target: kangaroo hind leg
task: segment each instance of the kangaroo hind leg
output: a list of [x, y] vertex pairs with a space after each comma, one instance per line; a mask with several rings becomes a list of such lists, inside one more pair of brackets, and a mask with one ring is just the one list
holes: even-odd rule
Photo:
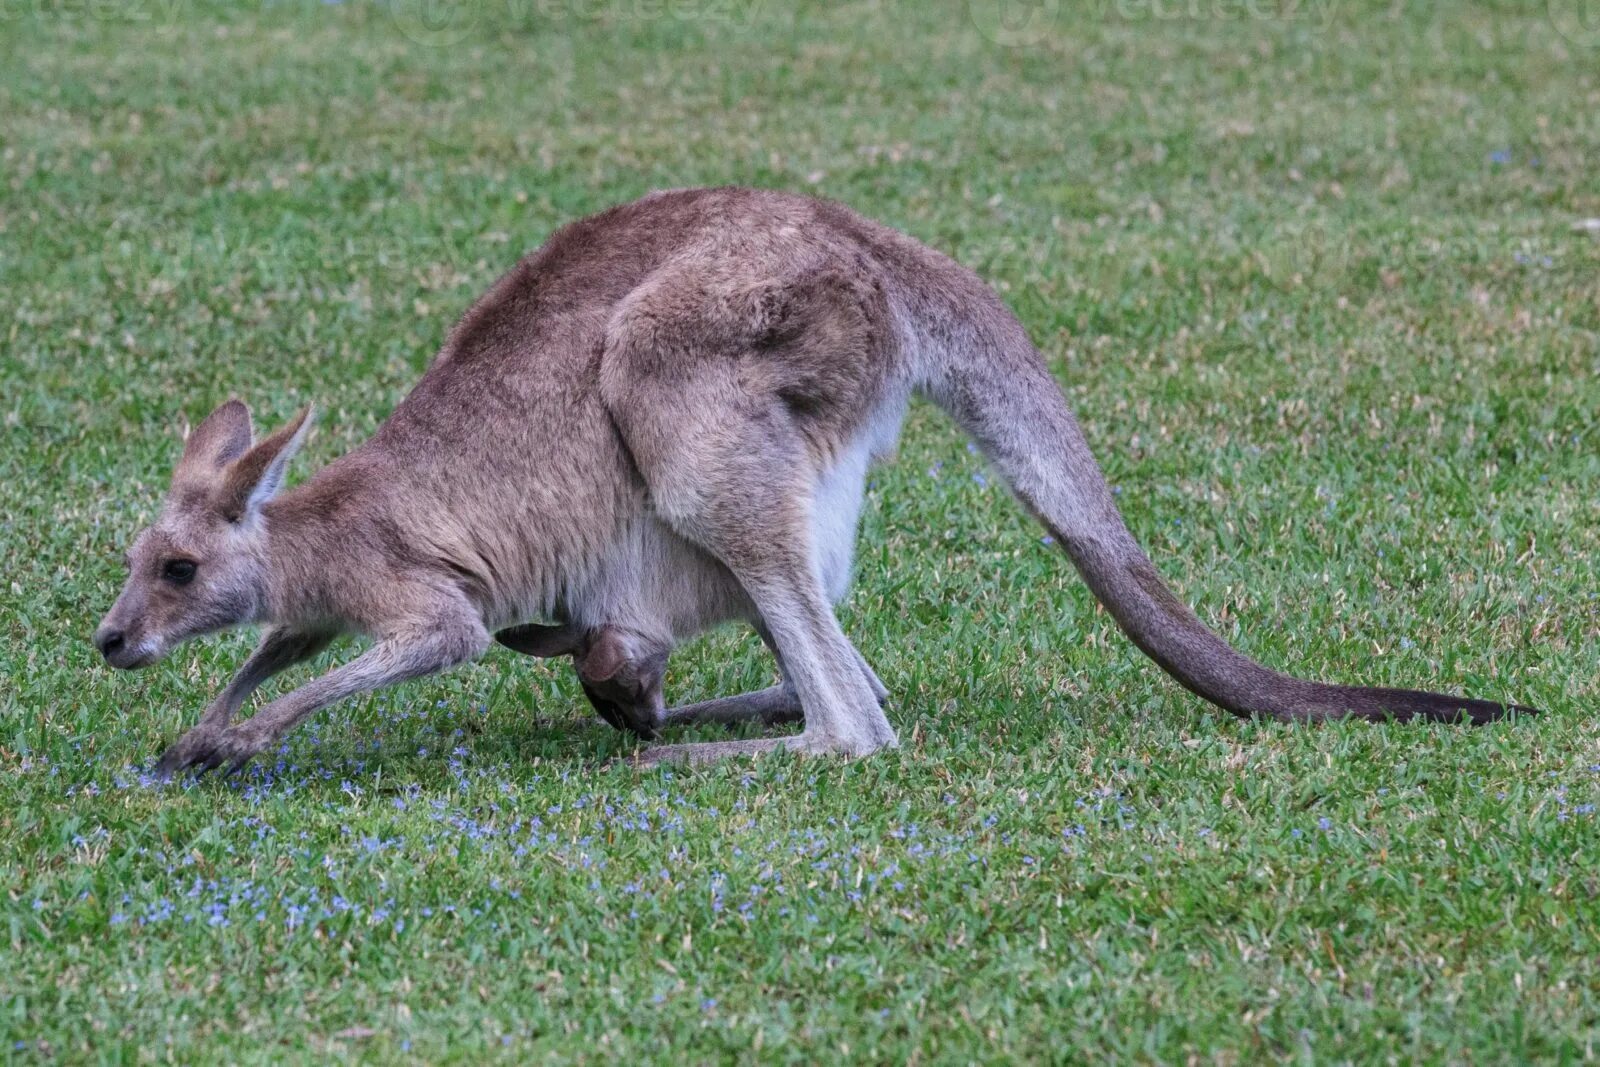
[[643, 762], [680, 759], [694, 762], [785, 747], [807, 752], [863, 755], [897, 742], [869, 674], [836, 619], [814, 555], [810, 512], [816, 477], [805, 441], [788, 421], [781, 404], [751, 409], [718, 403], [721, 381], [678, 381], [669, 396], [654, 396], [638, 386], [614, 412], [649, 486], [653, 504], [668, 524], [723, 562], [744, 587], [768, 632], [802, 710], [805, 727], [792, 737], [669, 747], [645, 752]]
[[841, 458], [854, 455], [894, 388], [890, 314], [884, 296], [851, 256], [825, 247], [799, 227], [775, 227], [730, 260], [738, 266], [717, 270], [700, 261], [665, 270], [630, 298], [609, 327], [600, 367], [600, 393], [645, 483], [651, 507], [664, 523], [720, 561], [739, 582], [771, 639], [801, 706], [805, 728], [796, 736], [647, 751], [645, 759], [704, 759], [783, 746], [800, 751], [861, 756], [897, 742], [861, 660], [835, 618], [824, 571], [832, 570], [815, 527], [818, 505]]

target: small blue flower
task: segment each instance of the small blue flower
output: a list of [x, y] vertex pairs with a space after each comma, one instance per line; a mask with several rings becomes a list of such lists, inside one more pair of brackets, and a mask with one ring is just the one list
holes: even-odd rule
[[1489, 158], [1492, 163], [1503, 165], [1509, 163], [1512, 157], [1511, 152], [1507, 149], [1500, 149], [1491, 153]]

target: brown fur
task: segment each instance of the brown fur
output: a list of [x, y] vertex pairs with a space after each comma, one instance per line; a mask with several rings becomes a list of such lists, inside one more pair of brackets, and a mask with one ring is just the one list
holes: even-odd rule
[[[315, 709], [346, 695], [473, 659], [494, 633], [524, 652], [574, 655], [591, 700], [612, 723], [652, 736], [664, 721], [805, 720], [799, 736], [646, 751], [647, 758], [708, 758], [778, 746], [860, 755], [894, 742], [880, 684], [839, 628], [830, 604], [845, 594], [866, 465], [890, 449], [907, 399], [918, 392], [944, 407], [979, 442], [1027, 506], [1047, 524], [1129, 636], [1188, 688], [1236, 713], [1308, 720], [1340, 716], [1490, 720], [1502, 705], [1430, 694], [1321, 685], [1273, 673], [1227, 647], [1169, 592], [1127, 531], [1059, 389], [1015, 318], [978, 278], [938, 253], [832, 203], [750, 189], [662, 192], [564, 227], [496, 283], [458, 323], [431, 368], [369, 441], [282, 496], [271, 496], [303, 429], [303, 418], [256, 444], [242, 403], [223, 404], [189, 438], [161, 519], [134, 544], [129, 584], [96, 636], [115, 666], [142, 666], [194, 633], [247, 622], [269, 627], [260, 648], [195, 728], [162, 758], [162, 769], [242, 763]], [[785, 682], [773, 689], [667, 713], [660, 695], [666, 655], [679, 640], [730, 618], [755, 623], [777, 653]], [[369, 651], [233, 726], [230, 720], [260, 680], [350, 630], [373, 638]], [[192, 581], [176, 585], [163, 568], [180, 552], [198, 564]], [[559, 627], [518, 627], [536, 618], [560, 619]]]

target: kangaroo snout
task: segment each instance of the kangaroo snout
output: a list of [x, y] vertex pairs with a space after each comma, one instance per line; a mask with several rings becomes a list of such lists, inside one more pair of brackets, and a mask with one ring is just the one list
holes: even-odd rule
[[107, 620], [95, 632], [93, 639], [95, 645], [109, 665], [117, 669], [130, 670], [146, 666], [157, 658], [151, 654], [152, 650], [145, 647], [148, 643], [136, 640], [127, 630]]
[[125, 637], [122, 630], [98, 630], [94, 638], [96, 646], [108, 660], [113, 656], [122, 651], [126, 646]]

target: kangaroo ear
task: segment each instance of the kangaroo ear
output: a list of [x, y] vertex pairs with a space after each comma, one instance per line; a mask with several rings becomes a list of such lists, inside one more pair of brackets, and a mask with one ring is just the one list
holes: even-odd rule
[[250, 447], [254, 435], [249, 408], [239, 399], [230, 399], [215, 409], [193, 430], [184, 432], [184, 448], [177, 468], [183, 472], [203, 476], [213, 475], [226, 465], [244, 454]]
[[223, 472], [222, 485], [218, 501], [228, 521], [237, 522], [256, 511], [276, 494], [282, 483], [289, 462], [302, 444], [312, 424], [313, 409], [308, 405], [296, 418], [231, 461]]

